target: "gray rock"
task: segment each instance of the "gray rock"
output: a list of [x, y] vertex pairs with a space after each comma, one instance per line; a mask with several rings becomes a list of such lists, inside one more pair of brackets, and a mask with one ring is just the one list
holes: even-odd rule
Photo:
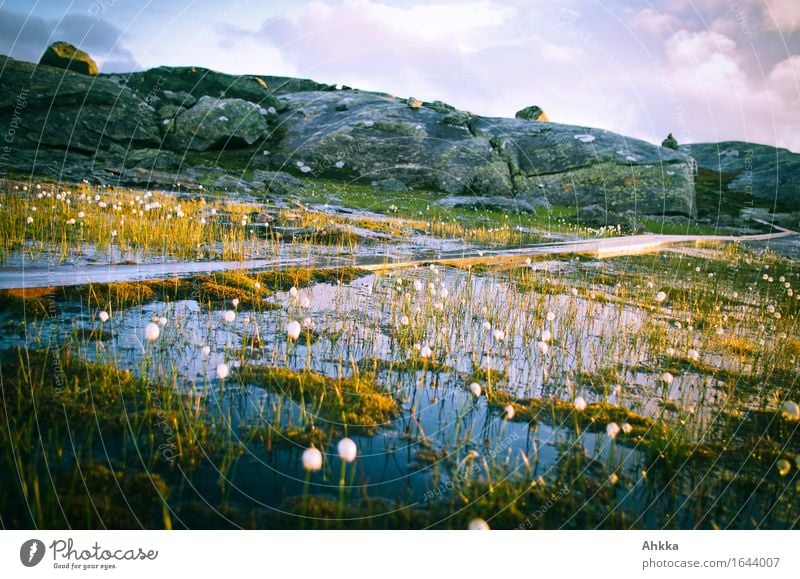
[[155, 188], [167, 190], [199, 190], [199, 182], [184, 175], [181, 175], [174, 172], [164, 171], [149, 170], [143, 167], [138, 167], [127, 170], [109, 181], [132, 187]]
[[127, 153], [124, 159], [124, 163], [126, 167], [141, 167], [158, 170], [167, 170], [180, 168], [181, 162], [181, 157], [171, 151], [160, 149], [136, 149]]
[[191, 107], [198, 101], [195, 97], [186, 92], [176, 92], [169, 90], [162, 91], [162, 98], [171, 104], [183, 108]]
[[186, 110], [184, 107], [173, 104], [166, 104], [158, 108], [158, 117], [163, 121], [168, 119], [170, 120], [174, 119], [177, 115]]
[[[92, 77], [0, 57], [0, 125], [20, 124], [19, 106], [24, 109], [24, 123], [17, 130], [14, 144], [15, 156], [10, 165], [51, 172], [68, 171], [81, 167], [70, 160], [87, 159], [107, 178], [152, 179], [151, 171], [181, 171], [171, 179], [209, 183], [224, 176], [221, 186], [248, 187], [284, 194], [303, 186], [282, 175], [262, 175], [245, 184], [235, 178], [254, 169], [275, 169], [304, 175], [366, 183], [393, 180], [413, 189], [437, 191], [456, 197], [509, 198], [517, 207], [536, 207], [554, 204], [583, 207], [597, 204], [614, 212], [694, 214], [694, 160], [686, 154], [601, 130], [525, 120], [478, 117], [436, 101], [429, 103], [355, 90], [342, 90], [299, 79], [226, 75], [198, 68], [158, 68], [143, 72]], [[135, 175], [125, 158], [148, 171]], [[177, 158], [152, 153], [161, 149], [177, 153]], [[40, 155], [44, 165], [35, 162], [37, 149], [49, 151]], [[745, 173], [731, 174], [734, 187]], [[166, 181], [166, 175], [156, 175], [155, 180]], [[20, 106], [20, 88], [26, 89]]]
[[261, 189], [273, 194], [283, 196], [292, 194], [297, 192], [303, 188], [303, 183], [295, 177], [287, 173], [279, 171], [273, 171], [255, 170], [253, 173], [253, 181], [261, 184]]
[[596, 204], [590, 205], [578, 208], [578, 220], [584, 225], [595, 227], [600, 227], [608, 224], [608, 213], [606, 209]]
[[161, 138], [154, 110], [133, 91], [103, 76], [94, 77], [45, 66], [39, 66], [0, 56], [0, 125], [6, 127], [19, 125], [15, 132], [14, 147], [37, 149], [50, 147], [91, 155], [99, 151], [124, 152], [132, 148], [159, 147]]
[[723, 192], [728, 191], [736, 192], [746, 203], [748, 196], [770, 204], [777, 203], [779, 209], [800, 209], [800, 154], [794, 153], [788, 150], [764, 145], [741, 142], [722, 142], [720, 143], [705, 143], [681, 146], [680, 150], [695, 159], [700, 169], [718, 174], [709, 176], [709, 180], [721, 183]]
[[510, 213], [534, 213], [539, 209], [546, 209], [546, 204], [540, 203], [538, 208], [534, 204], [524, 200], [501, 196], [453, 196], [442, 199], [437, 202], [438, 205], [448, 208], [467, 208], [479, 210], [484, 209], [489, 209], [498, 210]]
[[499, 195], [512, 196], [514, 191], [513, 188], [512, 178], [508, 164], [506, 162], [498, 160], [486, 164], [477, 168], [475, 172], [475, 176], [471, 188], [474, 193], [482, 195], [496, 196]]
[[281, 123], [286, 133], [272, 150], [273, 167], [294, 166], [296, 161], [300, 161], [317, 175], [335, 178], [342, 176], [342, 167], [346, 168], [349, 176], [368, 183], [374, 180], [394, 178], [415, 189], [432, 189], [453, 193], [466, 192], [475, 177], [476, 168], [494, 156], [488, 139], [473, 137], [467, 127], [453, 127], [441, 123], [442, 114], [427, 107], [411, 108], [403, 101], [389, 96], [363, 92], [353, 92], [348, 95], [352, 100], [347, 116], [340, 115], [335, 109], [342, 96], [340, 91], [336, 93], [299, 93], [282, 97], [288, 106]]
[[614, 212], [632, 209], [645, 213], [677, 212], [694, 215], [694, 198], [693, 162], [687, 155], [606, 131], [553, 123], [532, 123], [517, 120], [475, 118], [471, 123], [472, 133], [489, 139], [498, 156], [508, 164], [517, 194], [546, 196], [550, 203], [574, 206], [584, 206], [601, 202]]
[[458, 127], [468, 127], [469, 122], [471, 117], [468, 113], [461, 111], [452, 111], [444, 114], [441, 120], [442, 124]]
[[678, 150], [679, 146], [677, 141], [670, 132], [667, 137], [662, 141], [661, 146], [667, 148], [674, 150]]
[[409, 187], [404, 183], [398, 179], [394, 178], [387, 178], [389, 179], [376, 180], [371, 182], [371, 187], [378, 190], [396, 192], [406, 192], [410, 191]]
[[240, 191], [251, 191], [255, 188], [251, 183], [242, 179], [226, 174], [217, 178], [213, 181], [212, 188], [217, 189]]
[[441, 101], [435, 100], [435, 101], [423, 103], [423, 107], [424, 106], [442, 114], [446, 115], [452, 112], [460, 112], [453, 106], [448, 104]]
[[239, 99], [218, 99], [203, 95], [193, 107], [180, 113], [169, 126], [167, 142], [173, 150], [190, 150], [203, 151], [215, 148], [223, 148], [232, 142], [242, 141], [250, 146], [267, 135], [268, 127], [265, 117], [266, 110], [253, 103]]

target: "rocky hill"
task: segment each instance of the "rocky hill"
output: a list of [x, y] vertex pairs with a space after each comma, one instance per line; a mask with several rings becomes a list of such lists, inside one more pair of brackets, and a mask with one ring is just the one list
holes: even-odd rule
[[528, 106], [516, 119], [483, 117], [445, 104], [321, 84], [308, 80], [258, 75], [233, 76], [199, 68], [161, 68], [125, 74], [81, 74], [72, 66], [37, 65], [0, 56], [0, 127], [14, 129], [7, 137], [0, 172], [25, 176], [33, 174], [68, 180], [94, 178], [105, 182], [161, 188], [211, 186], [222, 188], [285, 193], [301, 186], [303, 177], [371, 184], [377, 191], [413, 189], [443, 192], [453, 197], [509, 198], [524, 207], [548, 202], [583, 207], [595, 204], [612, 211], [634, 210], [639, 214], [694, 214], [694, 162], [688, 154], [598, 129], [546, 122], [541, 109]]
[[706, 143], [680, 147], [681, 151], [695, 158], [701, 170], [707, 172], [703, 179], [717, 181], [723, 192], [733, 194], [742, 205], [753, 204], [763, 205], [780, 210], [800, 210], [800, 155], [784, 149], [758, 144], [733, 141], [735, 142]]

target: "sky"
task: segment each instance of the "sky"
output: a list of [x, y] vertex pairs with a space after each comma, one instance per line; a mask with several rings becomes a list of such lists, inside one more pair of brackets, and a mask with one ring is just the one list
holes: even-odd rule
[[103, 72], [122, 72], [164, 65], [200, 66], [230, 73], [296, 76], [426, 100], [440, 100], [483, 116], [510, 116], [525, 106], [539, 105], [552, 121], [601, 128], [658, 143], [671, 131], [680, 143], [738, 140], [774, 145], [800, 152], [800, 0], [602, 0], [462, 0], [456, 1], [338, 0], [300, 1], [274, 0], [153, 0], [0, 0], [0, 54], [36, 62], [49, 43], [63, 39], [92, 54]]

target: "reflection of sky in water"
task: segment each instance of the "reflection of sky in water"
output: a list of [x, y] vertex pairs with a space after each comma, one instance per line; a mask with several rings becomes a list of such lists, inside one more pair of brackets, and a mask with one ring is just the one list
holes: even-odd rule
[[[607, 457], [611, 445], [605, 434], [585, 434], [576, 440], [573, 425], [541, 420], [532, 428], [525, 422], [506, 422], [497, 411], [488, 409], [485, 398], [474, 399], [466, 387], [466, 375], [487, 363], [507, 373], [509, 388], [521, 397], [554, 396], [568, 401], [578, 393], [590, 401], [616, 402], [653, 417], [662, 412], [661, 397], [666, 395], [677, 407], [696, 406], [695, 419], [700, 425], [714, 388], [705, 377], [687, 373], [677, 377], [666, 393], [656, 379], [659, 374], [632, 370], [622, 377], [620, 392], [597, 392], [582, 384], [578, 372], [589, 373], [604, 369], [608, 359], [632, 366], [648, 364], [652, 354], [636, 339], [643, 326], [641, 310], [614, 302], [603, 303], [568, 294], [546, 295], [520, 291], [492, 277], [471, 276], [460, 270], [441, 268], [436, 272], [426, 268], [379, 277], [370, 275], [341, 286], [321, 284], [300, 291], [297, 300], [282, 292], [268, 299], [283, 307], [258, 313], [240, 307], [234, 323], [224, 323], [223, 314], [229, 303], [209, 311], [190, 299], [169, 304], [154, 302], [117, 313], [102, 327], [114, 335], [110, 340], [83, 343], [87, 356], [163, 380], [176, 375], [178, 387], [206, 403], [216, 424], [244, 437], [247, 449], [230, 473], [236, 493], [276, 507], [280, 498], [302, 492], [304, 476], [298, 460], [303, 449], [279, 441], [268, 451], [246, 438], [247, 429], [279, 423], [303, 426], [309, 418], [292, 400], [253, 385], [240, 386], [230, 377], [223, 389], [216, 375], [217, 363], [226, 362], [233, 370], [242, 362], [305, 368], [309, 352], [303, 343], [287, 348], [285, 327], [288, 320], [310, 318], [319, 337], [311, 346], [311, 368], [320, 373], [349, 376], [360, 360], [404, 361], [413, 355], [412, 348], [400, 349], [396, 338], [399, 315], [407, 311], [441, 363], [455, 370], [400, 372], [384, 369], [376, 377], [402, 401], [402, 414], [372, 436], [355, 436], [360, 457], [350, 469], [356, 493], [414, 502], [425, 500], [426, 493], [449, 478], [438, 457], [448, 456], [448, 464], [475, 465], [457, 484], [491, 475], [555, 478], [553, 471], [564, 451]], [[100, 326], [89, 313], [70, 306], [60, 316], [29, 330], [28, 345], [62, 343], [73, 331]], [[333, 444], [322, 472], [311, 480], [317, 492], [337, 493], [340, 463]], [[615, 457], [635, 479], [637, 451], [616, 444]], [[168, 318], [156, 343], [144, 342], [144, 326], [159, 315]], [[545, 327], [554, 335], [547, 354], [539, 353], [536, 343]], [[503, 341], [496, 340], [482, 326], [486, 320], [507, 333]], [[449, 317], [443, 318], [425, 304], [440, 300]], [[435, 289], [448, 288], [447, 298], [428, 294], [432, 284]], [[5, 345], [22, 344], [26, 338], [7, 336]], [[422, 293], [413, 289], [413, 279], [422, 281]], [[212, 348], [206, 360], [200, 350], [205, 344]], [[549, 310], [557, 314], [554, 322], [545, 321]], [[324, 418], [316, 416], [313, 421], [324, 429]], [[310, 308], [299, 306], [308, 297]], [[256, 334], [262, 343], [252, 347]]]

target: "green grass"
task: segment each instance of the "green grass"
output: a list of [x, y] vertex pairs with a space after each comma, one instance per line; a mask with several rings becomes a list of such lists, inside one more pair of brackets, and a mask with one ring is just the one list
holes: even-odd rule
[[390, 420], [398, 414], [398, 406], [396, 400], [388, 394], [369, 375], [346, 379], [335, 379], [308, 371], [298, 372], [286, 369], [252, 365], [240, 370], [239, 379], [249, 385], [258, 386], [291, 398], [300, 404], [308, 413], [309, 420], [319, 419], [323, 429], [333, 433], [346, 433], [350, 432], [373, 433], [383, 426], [387, 426]]

